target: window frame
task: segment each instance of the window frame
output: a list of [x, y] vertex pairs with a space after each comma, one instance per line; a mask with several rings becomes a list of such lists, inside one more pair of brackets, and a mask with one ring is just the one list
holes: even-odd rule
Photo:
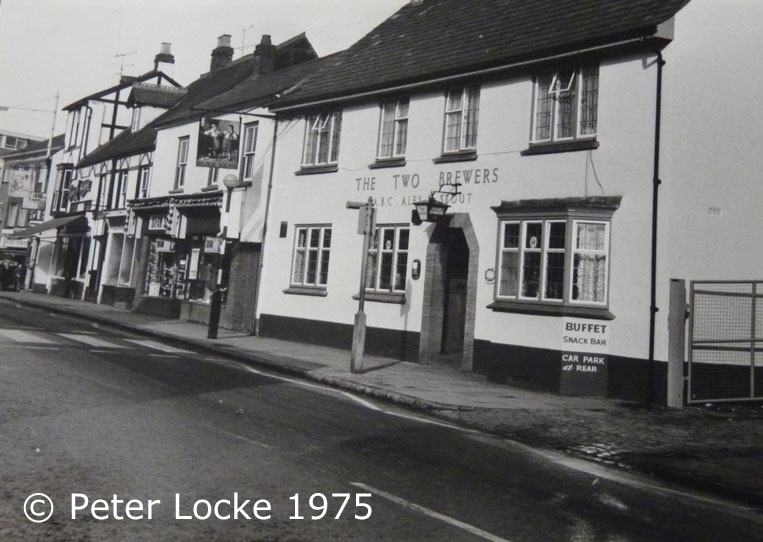
[[178, 138], [178, 146], [175, 176], [174, 189], [181, 189], [185, 186], [185, 182], [187, 173], [188, 157], [190, 150], [190, 136], [182, 136]]
[[136, 197], [143, 198], [147, 198], [149, 193], [152, 170], [152, 165], [144, 165], [139, 168], [139, 176], [137, 185], [138, 187], [138, 193]]
[[[333, 109], [306, 114], [305, 119], [305, 128], [301, 166], [305, 169], [337, 166], [338, 162], [341, 139], [342, 109]], [[321, 159], [323, 138], [327, 141], [325, 161]]]
[[[308, 225], [296, 225], [294, 229], [294, 239], [292, 247], [292, 258], [289, 279], [290, 293], [294, 293], [294, 289], [327, 291], [331, 257], [331, 244], [333, 240], [333, 227], [329, 224], [310, 224]], [[310, 253], [315, 252], [315, 277], [312, 282], [308, 280], [310, 269]], [[302, 261], [299, 281], [296, 278], [299, 254], [304, 254]], [[312, 233], [318, 231], [317, 246], [311, 246]], [[305, 232], [304, 239], [305, 245], [300, 247], [300, 232]], [[325, 280], [320, 280], [323, 274], [324, 257], [327, 257], [325, 272]], [[326, 232], [329, 232], [328, 245], [326, 245]]]
[[9, 201], [6, 208], [5, 217], [5, 224], [2, 226], [5, 228], [13, 228], [17, 226], [19, 218], [21, 213], [22, 203], [18, 201]]
[[[533, 80], [533, 94], [530, 137], [530, 143], [534, 145], [548, 145], [558, 143], [571, 143], [581, 141], [595, 141], [598, 134], [598, 113], [599, 79], [600, 66], [597, 62], [575, 66], [560, 68], [556, 70], [537, 74]], [[570, 110], [569, 114], [573, 124], [571, 136], [559, 135], [561, 111], [563, 105], [558, 95], [574, 93], [575, 104]], [[548, 136], [544, 138], [538, 137], [541, 104], [541, 99], [549, 101], [548, 116]], [[584, 133], [583, 126], [586, 118], [595, 125], [592, 131]], [[571, 71], [571, 77], [567, 85], [563, 86], [560, 74]], [[584, 92], [587, 81], [594, 81], [593, 90], [590, 96]], [[586, 96], [590, 99], [592, 103], [588, 112], [588, 116], [584, 116]], [[541, 80], [548, 80], [548, 90], [541, 95]]]
[[129, 171], [126, 167], [122, 169], [118, 169], [115, 174], [116, 185], [113, 196], [112, 206], [108, 208], [114, 210], [123, 209], [126, 207], [127, 195], [127, 187], [129, 179]]
[[[380, 105], [378, 136], [376, 155], [376, 160], [392, 160], [404, 158], [406, 154], [407, 148], [410, 105], [410, 97], [399, 97], [392, 99], [383, 101]], [[391, 125], [391, 141], [388, 154], [382, 150], [386, 147], [385, 138], [389, 134], [384, 130]], [[393, 108], [391, 120], [386, 118], [387, 110], [386, 108], [391, 106]], [[401, 111], [401, 104], [405, 104], [404, 115]]]
[[[612, 253], [611, 238], [613, 214], [619, 206], [621, 198], [617, 197], [567, 198], [552, 200], [527, 200], [523, 202], [502, 202], [501, 206], [493, 208], [497, 215], [497, 232], [495, 274], [493, 301], [487, 308], [504, 312], [515, 312], [556, 316], [579, 316], [606, 319], [615, 318], [609, 311]], [[592, 288], [598, 293], [595, 299], [580, 299], [576, 293], [576, 280], [581, 267], [575, 263], [578, 254], [589, 254], [603, 258], [603, 269], [594, 269]], [[594, 249], [579, 247], [579, 227], [585, 224], [604, 226], [603, 237], [596, 241], [604, 244]], [[528, 269], [527, 254], [538, 254], [539, 269], [534, 293], [530, 296], [525, 288]], [[554, 262], [548, 257], [552, 254], [563, 254], [562, 285], [552, 279], [559, 270], [558, 259]], [[535, 245], [531, 245], [527, 225], [540, 224], [540, 235]], [[553, 224], [564, 224], [563, 249], [559, 242], [558, 227], [552, 241]], [[516, 235], [506, 230], [510, 225], [516, 226]], [[507, 254], [516, 254], [513, 258], [505, 258]], [[508, 272], [510, 277], [507, 282], [504, 278]], [[603, 286], [600, 278], [603, 272]], [[513, 263], [503, 264], [512, 259]]]
[[[377, 294], [404, 294], [408, 283], [408, 273], [410, 261], [410, 224], [383, 224], [377, 226], [368, 251], [368, 259], [366, 287], [366, 292]], [[389, 288], [382, 287], [382, 270], [384, 258], [380, 257], [386, 254], [391, 255]], [[392, 231], [392, 244], [391, 248], [379, 247], [386, 231]], [[405, 254], [405, 264], [404, 271], [400, 276], [402, 280], [402, 284], [398, 286], [396, 279], [399, 270], [400, 256]], [[406, 234], [406, 248], [401, 248], [401, 234], [404, 230]]]
[[70, 200], [69, 195], [69, 190], [73, 177], [74, 168], [72, 164], [68, 164], [64, 165], [59, 165], [53, 199], [51, 206], [51, 212], [54, 213], [67, 212]]
[[[479, 107], [481, 87], [478, 83], [448, 89], [445, 94], [445, 102], [443, 120], [442, 156], [470, 153], [475, 153], [477, 148], [479, 125]], [[449, 141], [455, 138], [449, 136], [449, 127], [457, 124], [449, 124], [449, 117], [459, 117], [457, 137], [459, 142], [457, 148], [449, 148]], [[451, 108], [451, 96], [456, 93], [460, 93], [460, 105], [456, 108]], [[475, 107], [471, 108], [466, 107], [471, 97], [475, 99]], [[473, 112], [473, 119], [470, 120], [470, 112]], [[473, 142], [468, 141], [471, 133]]]
[[140, 129], [141, 111], [141, 107], [135, 106], [132, 111], [131, 124], [131, 132], [136, 132]]
[[259, 122], [255, 121], [244, 125], [244, 133], [242, 149], [242, 165], [241, 178], [245, 181], [249, 181], [253, 180], [254, 174], [254, 165], [256, 157], [256, 150], [257, 140], [259, 133]]

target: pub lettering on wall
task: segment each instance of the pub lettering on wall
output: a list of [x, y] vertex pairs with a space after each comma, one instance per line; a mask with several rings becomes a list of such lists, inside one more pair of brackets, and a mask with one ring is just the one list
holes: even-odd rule
[[[388, 192], [375, 195], [371, 195], [378, 207], [389, 207], [398, 205], [408, 206], [420, 201], [428, 200], [431, 190], [441, 190], [446, 186], [460, 185], [460, 192], [456, 197], [443, 193], [435, 193], [435, 197], [447, 203], [471, 203], [473, 191], [468, 189], [476, 189], [478, 185], [485, 186], [500, 182], [500, 169], [496, 168], [478, 168], [447, 170], [441, 171], [432, 177], [423, 176], [418, 173], [396, 173], [385, 177], [369, 176], [361, 176], [354, 179], [356, 192]], [[396, 194], [388, 194], [392, 190]]]

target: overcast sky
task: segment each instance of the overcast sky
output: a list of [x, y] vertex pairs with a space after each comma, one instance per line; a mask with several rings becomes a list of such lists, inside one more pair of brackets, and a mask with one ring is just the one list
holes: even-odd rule
[[[65, 121], [61, 108], [83, 97], [116, 84], [121, 70], [128, 75], [137, 75], [153, 69], [153, 60], [163, 42], [170, 42], [175, 60], [175, 79], [184, 86], [209, 69], [210, 54], [221, 34], [231, 34], [236, 58], [240, 57], [242, 42], [248, 54], [263, 34], [270, 34], [276, 44], [304, 31], [320, 56], [346, 48], [405, 4], [405, 0], [0, 0], [0, 105], [53, 110], [56, 91], [60, 92], [59, 113], [56, 120], [56, 134], [63, 132]], [[52, 114], [11, 109], [0, 113], [0, 129], [48, 137], [53, 119]]]

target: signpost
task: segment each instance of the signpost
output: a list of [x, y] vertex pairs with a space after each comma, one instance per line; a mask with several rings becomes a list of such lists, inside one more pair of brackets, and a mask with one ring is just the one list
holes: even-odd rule
[[374, 206], [373, 198], [369, 198], [366, 204], [351, 202], [346, 203], [348, 208], [357, 208], [359, 212], [358, 233], [363, 234], [363, 243], [361, 265], [359, 301], [358, 311], [355, 315], [353, 333], [353, 340], [351, 358], [351, 373], [362, 373], [366, 329], [366, 316], [364, 312], [365, 295], [367, 276], [368, 255], [371, 238], [374, 234], [376, 221], [376, 210]]

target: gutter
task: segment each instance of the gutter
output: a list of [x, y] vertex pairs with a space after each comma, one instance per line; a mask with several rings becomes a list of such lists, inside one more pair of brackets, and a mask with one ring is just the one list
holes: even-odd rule
[[351, 94], [344, 94], [340, 96], [280, 107], [276, 105], [270, 109], [275, 112], [282, 112], [348, 101], [356, 99], [376, 96], [382, 94], [392, 93], [416, 89], [442, 83], [493, 74], [521, 67], [525, 67], [556, 60], [560, 60], [585, 54], [623, 46], [643, 44], [646, 37], [642, 35], [638, 37], [602, 45], [585, 48], [569, 52], [523, 61], [451, 75], [390, 87]]

